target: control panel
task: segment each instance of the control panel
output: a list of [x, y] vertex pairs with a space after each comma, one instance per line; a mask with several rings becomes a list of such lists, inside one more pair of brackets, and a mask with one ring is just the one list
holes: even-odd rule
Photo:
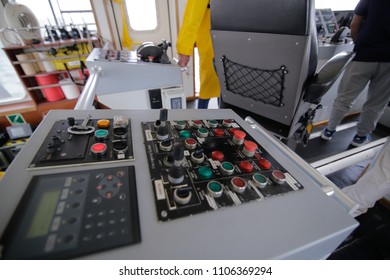
[[116, 116], [112, 119], [92, 119], [87, 115], [83, 120], [70, 117], [66, 119], [56, 121], [51, 130], [46, 137], [41, 146], [38, 152], [29, 166], [29, 168], [48, 167], [67, 165], [99, 163], [104, 161], [127, 160], [134, 160], [131, 125], [130, 119], [122, 116]]
[[116, 247], [140, 242], [140, 232], [134, 167], [120, 167], [86, 171], [48, 175], [34, 176], [16, 214], [11, 222], [5, 237], [4, 257], [8, 259], [37, 259], [68, 258]]
[[149, 168], [154, 189], [156, 207], [158, 219], [164, 221], [231, 206], [236, 206], [253, 201], [257, 201], [277, 195], [299, 190], [303, 188], [282, 166], [233, 119], [213, 119], [179, 120], [167, 121], [167, 110], [162, 109], [160, 119], [155, 122], [143, 122], [142, 127], [144, 132], [146, 153], [148, 158]]
[[1, 259], [65, 259], [70, 258], [93, 259], [312, 259], [325, 258], [359, 225], [336, 200], [326, 195], [320, 188], [330, 186], [317, 179], [318, 173], [309, 166], [298, 160], [296, 155], [262, 128], [254, 129], [230, 109], [212, 110], [162, 110], [53, 110], [49, 112], [9, 167], [0, 183], [0, 255]]

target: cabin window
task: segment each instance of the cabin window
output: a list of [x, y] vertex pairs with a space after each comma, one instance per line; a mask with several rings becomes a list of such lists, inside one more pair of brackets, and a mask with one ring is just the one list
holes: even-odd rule
[[318, 9], [325, 9], [329, 8], [333, 10], [333, 11], [350, 10], [354, 10], [359, 0], [342, 0], [344, 1], [336, 0], [316, 0], [315, 3], [315, 7]]
[[[74, 0], [37, 0], [33, 1], [29, 0], [17, 0], [16, 3], [27, 6], [33, 13], [37, 19], [41, 28], [41, 36], [46, 38], [47, 34], [45, 26], [65, 26], [68, 31], [71, 24], [81, 31], [87, 28], [91, 33], [95, 34], [97, 29], [90, 0], [77, 0], [77, 6]], [[26, 100], [27, 94], [5, 53], [1, 48], [6, 44], [14, 45], [19, 44], [18, 39], [11, 31], [6, 31], [1, 34], [0, 45], [0, 105], [14, 103]], [[88, 34], [86, 32], [79, 34]]]
[[53, 26], [65, 26], [69, 30], [71, 24], [76, 25], [77, 29], [81, 29], [87, 25], [89, 31], [96, 31], [96, 26], [92, 8], [91, 5], [90, 0], [77, 0], [77, 6], [75, 0], [71, 1], [67, 0], [37, 0], [33, 1], [29, 0], [18, 0], [17, 3], [29, 7], [37, 18], [41, 28], [42, 35], [45, 35], [44, 25]]
[[0, 79], [0, 105], [5, 103], [18, 101], [26, 97], [26, 93], [11, 63], [7, 57], [4, 51], [2, 50], [3, 46], [2, 42], [0, 40], [0, 74], [1, 72]]
[[156, 30], [158, 25], [157, 10], [156, 0], [141, 0], [143, 1], [135, 0], [126, 0], [126, 6], [129, 19], [130, 27], [135, 31], [151, 31]]

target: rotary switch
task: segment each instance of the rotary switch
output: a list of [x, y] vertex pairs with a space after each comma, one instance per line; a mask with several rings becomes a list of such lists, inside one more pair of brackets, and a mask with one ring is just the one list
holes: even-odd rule
[[168, 152], [172, 150], [173, 146], [172, 141], [173, 143], [172, 139], [166, 139], [162, 141], [159, 144], [159, 146], [160, 150], [164, 152]]
[[200, 150], [197, 150], [191, 153], [191, 161], [197, 164], [199, 164], [203, 162], [205, 158], [205, 156], [202, 149], [198, 149]]
[[174, 191], [174, 200], [178, 203], [183, 205], [188, 204], [191, 200], [192, 195], [191, 188], [186, 188], [182, 187], [184, 188], [176, 188]]

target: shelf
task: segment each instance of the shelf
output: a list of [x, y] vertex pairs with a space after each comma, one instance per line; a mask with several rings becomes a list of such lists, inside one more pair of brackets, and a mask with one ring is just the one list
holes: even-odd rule
[[[59, 71], [45, 72], [39, 72], [35, 74], [31, 75], [20, 75], [20, 78], [33, 78], [39, 75], [47, 75], [54, 74], [58, 75], [62, 74], [66, 74], [69, 73], [65, 70], [57, 70]], [[71, 69], [68, 71], [77, 71], [81, 69], [79, 69]]]
[[[42, 86], [38, 86], [32, 87], [27, 88], [27, 90], [31, 91], [34, 90], [46, 89], [47, 88], [60, 87], [66, 85], [71, 85], [75, 84], [79, 86], [79, 87], [84, 85], [81, 85], [76, 82], [78, 82], [76, 79], [75, 83], [69, 82], [68, 84], [68, 82], [60, 84], [54, 84]], [[81, 80], [80, 81], [81, 83]]]
[[94, 38], [88, 39], [79, 39], [61, 40], [53, 42], [45, 42], [47, 41], [38, 44], [18, 45], [11, 46], [2, 48], [5, 50], [26, 49], [48, 48], [55, 47], [67, 46], [82, 43], [94, 43], [99, 42], [98, 38], [92, 37]]
[[[94, 47], [99, 47], [99, 41], [96, 37], [90, 39], [81, 39], [61, 40], [53, 42], [45, 42], [38, 44], [19, 46], [12, 46], [4, 47], [3, 49], [14, 68], [28, 94], [36, 105], [37, 111], [55, 109], [69, 109], [73, 108], [75, 104], [74, 100], [63, 99], [57, 100], [62, 97], [61, 90], [66, 98], [65, 93], [69, 93], [69, 87], [64, 88], [64, 86], [75, 84], [70, 83], [58, 82], [64, 78], [74, 78], [81, 93], [85, 82], [77, 71], [80, 71], [82, 64]], [[58, 53], [54, 56], [50, 55], [48, 50], [54, 47]], [[69, 48], [74, 45], [77, 48]], [[61, 88], [57, 89], [49, 90], [52, 88]]]
[[57, 57], [49, 57], [42, 59], [35, 59], [19, 61], [13, 61], [12, 63], [13, 65], [17, 65], [27, 63], [33, 63], [45, 61], [54, 61], [59, 60], [76, 58], [83, 57], [88, 57], [88, 55], [86, 54], [80, 54], [78, 55], [61, 56]]

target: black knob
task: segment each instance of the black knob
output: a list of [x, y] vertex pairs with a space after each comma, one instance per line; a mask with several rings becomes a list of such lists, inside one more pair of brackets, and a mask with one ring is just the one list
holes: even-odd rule
[[166, 121], [168, 118], [168, 110], [166, 108], [162, 108], [160, 111], [160, 115], [159, 120], [162, 121]]
[[174, 146], [172, 156], [175, 162], [176, 161], [182, 161], [184, 158], [184, 148], [183, 144], [179, 142], [180, 143], [175, 143]]
[[168, 110], [164, 108], [163, 107], [160, 111], [160, 117], [158, 121], [156, 121], [155, 126], [158, 122], [159, 124], [157, 131], [157, 135], [156, 136], [158, 140], [164, 140], [168, 138], [169, 137], [169, 133], [166, 123], [168, 115]]
[[69, 127], [70, 126], [74, 126], [75, 124], [75, 119], [73, 117], [69, 117], [67, 118], [68, 122]]
[[169, 134], [168, 129], [165, 125], [163, 126], [159, 126], [157, 131], [157, 135], [156, 136], [158, 140], [165, 140], [169, 138]]

